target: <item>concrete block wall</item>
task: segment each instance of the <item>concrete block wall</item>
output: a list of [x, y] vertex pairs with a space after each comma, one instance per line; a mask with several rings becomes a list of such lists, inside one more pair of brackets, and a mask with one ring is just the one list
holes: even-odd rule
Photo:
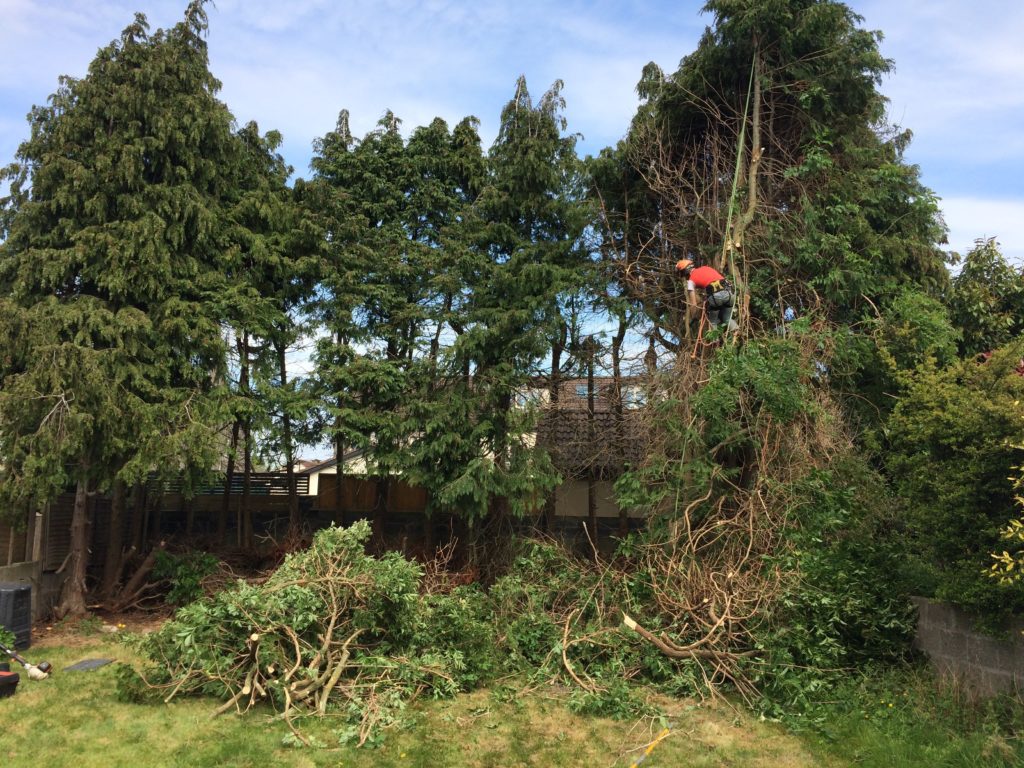
[[1024, 695], [1024, 622], [1016, 622], [1003, 640], [974, 631], [972, 618], [960, 609], [924, 598], [912, 598], [918, 609], [919, 616], [914, 646], [926, 653], [940, 674], [954, 677], [973, 688], [979, 694], [989, 696], [1001, 693]]

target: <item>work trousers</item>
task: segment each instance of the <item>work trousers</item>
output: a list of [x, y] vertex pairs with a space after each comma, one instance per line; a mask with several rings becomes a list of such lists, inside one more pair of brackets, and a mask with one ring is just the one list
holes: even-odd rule
[[712, 293], [708, 294], [705, 303], [705, 309], [710, 327], [717, 327], [724, 324], [729, 330], [733, 330], [731, 321], [734, 305], [734, 299], [732, 291], [728, 289], [723, 289]]

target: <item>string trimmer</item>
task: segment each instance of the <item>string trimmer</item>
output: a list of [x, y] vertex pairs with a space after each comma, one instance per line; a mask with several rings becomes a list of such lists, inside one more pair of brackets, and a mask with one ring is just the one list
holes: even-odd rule
[[32, 664], [22, 657], [14, 650], [0, 644], [0, 652], [4, 653], [22, 665], [25, 669], [30, 679], [37, 680], [43, 680], [47, 678], [52, 669], [52, 665], [44, 661], [37, 665]]

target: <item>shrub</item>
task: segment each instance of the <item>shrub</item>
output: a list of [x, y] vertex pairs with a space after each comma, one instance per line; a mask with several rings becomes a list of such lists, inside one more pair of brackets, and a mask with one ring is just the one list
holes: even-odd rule
[[985, 575], [991, 563], [990, 553], [1001, 550], [1000, 533], [1015, 511], [1012, 469], [1021, 463], [1021, 451], [1017, 446], [1024, 444], [1024, 421], [1020, 416], [1020, 402], [1024, 397], [1024, 378], [1015, 370], [1024, 352], [1024, 342], [1018, 342], [994, 353], [987, 362], [968, 360], [941, 371], [921, 371], [895, 409], [887, 427], [891, 450], [885, 461], [903, 500], [901, 515], [906, 524], [911, 553], [931, 575], [935, 597], [966, 607], [990, 627], [997, 627], [1007, 616], [1024, 611], [1024, 584], [1002, 586]]
[[165, 598], [166, 602], [172, 605], [182, 606], [197, 599], [203, 595], [203, 580], [215, 571], [219, 562], [216, 557], [208, 553], [197, 551], [189, 551], [178, 554], [173, 554], [161, 549], [156, 555], [156, 560], [153, 570], [153, 579], [169, 584]]

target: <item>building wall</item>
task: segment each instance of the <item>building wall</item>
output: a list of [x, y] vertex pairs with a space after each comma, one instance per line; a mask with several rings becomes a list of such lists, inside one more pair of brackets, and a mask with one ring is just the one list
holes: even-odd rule
[[[588, 485], [586, 480], [568, 480], [558, 487], [556, 491], [556, 503], [555, 512], [557, 517], [565, 517], [584, 518], [588, 517]], [[619, 518], [620, 511], [614, 497], [613, 483], [609, 481], [596, 481], [596, 514], [598, 518]], [[638, 513], [633, 513], [629, 517], [643, 517]]]
[[[319, 495], [320, 478], [325, 475], [333, 488], [334, 481], [336, 474], [336, 467], [333, 466], [321, 472], [309, 472], [309, 495], [315, 496]], [[346, 475], [367, 475], [367, 470], [366, 461], [362, 456], [354, 459], [349, 459], [345, 461], [344, 470]]]
[[1006, 639], [999, 639], [974, 631], [972, 617], [955, 607], [923, 598], [912, 598], [919, 611], [915, 647], [926, 653], [934, 667], [943, 675], [952, 677], [967, 684], [981, 694], [1014, 693], [1020, 695], [1024, 690], [1024, 620], [1011, 627]]

